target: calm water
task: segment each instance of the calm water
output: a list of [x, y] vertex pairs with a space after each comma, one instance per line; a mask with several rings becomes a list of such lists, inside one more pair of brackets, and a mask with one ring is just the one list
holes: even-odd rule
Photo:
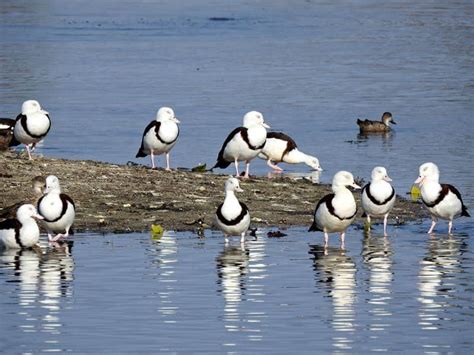
[[[324, 169], [319, 180], [329, 182], [336, 171], [345, 169], [367, 179], [374, 165], [386, 165], [399, 194], [408, 191], [423, 161], [437, 162], [443, 180], [458, 186], [472, 212], [474, 204], [472, 115], [474, 92], [473, 4], [469, 1], [392, 2], [366, 1], [251, 1], [102, 1], [5, 0], [0, 3], [0, 95], [2, 116], [15, 116], [26, 99], [37, 98], [51, 114], [54, 126], [39, 152], [48, 156], [126, 163], [132, 161], [149, 164], [148, 159], [135, 160], [143, 129], [161, 105], [171, 105], [182, 122], [180, 138], [172, 153], [172, 165], [190, 167], [202, 161], [212, 165], [226, 135], [241, 122], [242, 114], [253, 109], [262, 111], [273, 129], [292, 134], [302, 150], [318, 156]], [[321, 254], [321, 236], [294, 229], [283, 239], [269, 239], [262, 235], [243, 249], [226, 249], [218, 233], [201, 240], [190, 234], [178, 234], [156, 242], [141, 234], [118, 236], [77, 235], [71, 252], [44, 248], [41, 258], [32, 252], [1, 254], [0, 298], [0, 349], [10, 352], [35, 352], [43, 350], [100, 351], [213, 350], [231, 351], [260, 350], [388, 351], [464, 352], [472, 348], [472, 235], [473, 219], [458, 220], [454, 238], [441, 234], [431, 240], [425, 234], [429, 221], [402, 227], [385, 240], [377, 234], [367, 240], [358, 229], [349, 231], [346, 254], [335, 248]], [[384, 110], [393, 112], [397, 131], [389, 137], [359, 137], [355, 120], [360, 117], [378, 118]], [[264, 161], [255, 161], [251, 171], [262, 176], [267, 170]], [[304, 166], [286, 167], [291, 172], [307, 172]], [[211, 17], [225, 17], [229, 21], [211, 21]], [[444, 234], [447, 224], [441, 223], [438, 230]]]

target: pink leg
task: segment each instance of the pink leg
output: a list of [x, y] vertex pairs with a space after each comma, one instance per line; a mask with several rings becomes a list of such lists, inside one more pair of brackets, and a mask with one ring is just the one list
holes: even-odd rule
[[345, 232], [342, 232], [340, 236], [341, 242], [341, 249], [345, 249]]
[[151, 150], [150, 153], [151, 161], [152, 165], [152, 169], [156, 168], [155, 167], [154, 158], [153, 150]]
[[449, 235], [453, 234], [450, 232], [452, 232], [453, 222], [451, 219], [448, 223], [448, 233]]
[[29, 160], [32, 160], [32, 157], [29, 145], [27, 144], [25, 144], [26, 149], [29, 157]]
[[170, 163], [169, 152], [167, 152], [166, 155], [166, 171], [170, 171], [171, 170], [170, 167]]
[[241, 235], [241, 237], [240, 242], [243, 243], [245, 242], [245, 233], [244, 231]]
[[328, 244], [329, 236], [327, 232], [324, 232], [324, 237], [325, 245], [324, 245], [326, 249], [328, 246]]
[[384, 235], [385, 237], [389, 236], [387, 234], [387, 226], [388, 216], [388, 212], [384, 217]]
[[269, 158], [267, 161], [267, 165], [274, 170], [275, 173], [280, 173], [284, 170], [276, 165], [278, 163], [273, 164]]
[[371, 219], [369, 214], [367, 214], [367, 219], [368, 229], [370, 232], [371, 228]]
[[237, 159], [234, 160], [234, 161], [236, 172], [236, 177], [238, 178], [240, 175], [239, 170], [239, 166], [238, 166], [239, 164]]
[[432, 223], [430, 228], [428, 232], [428, 234], [431, 234], [432, 233], [437, 222], [436, 218], [434, 216], [432, 219]]
[[248, 161], [246, 161], [246, 168], [244, 178], [249, 178], [249, 172], [250, 162]]

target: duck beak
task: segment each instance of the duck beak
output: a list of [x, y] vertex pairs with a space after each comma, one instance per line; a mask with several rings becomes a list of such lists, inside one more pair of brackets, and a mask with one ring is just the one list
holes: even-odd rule
[[172, 120], [176, 123], [180, 123], [180, 121], [175, 117], [174, 116]]
[[391, 123], [395, 125], [398, 124], [393, 120], [391, 120]]
[[324, 170], [320, 167], [316, 167], [318, 168], [315, 168], [312, 170], [320, 172]]
[[41, 111], [42, 113], [46, 115], [50, 114], [49, 113], [48, 111], [42, 110]]
[[244, 192], [244, 190], [242, 188], [238, 187], [234, 189], [236, 190], [234, 191], [240, 192]]
[[261, 125], [265, 128], [270, 129], [270, 126], [268, 124], [264, 123]]
[[426, 177], [419, 176], [415, 181], [414, 183], [420, 185], [418, 186], [422, 186], [424, 182], [425, 178]]
[[389, 182], [393, 181], [387, 174], [384, 178], [385, 181]]
[[361, 189], [361, 187], [354, 182], [351, 186], [355, 189]]
[[38, 214], [33, 215], [32, 217], [37, 219], [40, 220], [44, 220], [44, 217]]

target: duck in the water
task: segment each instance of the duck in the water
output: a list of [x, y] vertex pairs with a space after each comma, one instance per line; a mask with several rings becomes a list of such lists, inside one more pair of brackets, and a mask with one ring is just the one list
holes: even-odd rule
[[243, 118], [243, 126], [235, 129], [230, 133], [223, 144], [221, 149], [218, 154], [217, 161], [211, 171], [216, 167], [225, 169], [234, 161], [236, 172], [236, 177], [240, 177], [239, 166], [239, 161], [246, 161], [246, 168], [244, 178], [249, 178], [249, 173], [250, 161], [256, 157], [262, 150], [266, 141], [267, 133], [266, 129], [270, 128], [264, 121], [263, 115], [259, 112], [255, 111], [249, 111]]
[[165, 153], [166, 157], [166, 170], [170, 171], [170, 157], [169, 153], [176, 143], [179, 133], [179, 129], [178, 125], [180, 122], [175, 116], [174, 111], [168, 107], [162, 107], [157, 111], [156, 119], [148, 124], [143, 133], [141, 147], [135, 157], [145, 157], [149, 154], [151, 158], [152, 168], [155, 168], [155, 164], [154, 159], [155, 155], [159, 155]]
[[249, 211], [246, 205], [238, 200], [234, 192], [244, 192], [240, 187], [239, 180], [235, 178], [231, 177], [225, 182], [225, 198], [223, 203], [217, 209], [215, 217], [216, 223], [219, 229], [223, 231], [226, 243], [228, 242], [228, 236], [241, 236], [241, 243], [245, 242], [245, 234], [250, 225], [250, 216]]
[[[54, 242], [69, 235], [75, 218], [75, 203], [69, 196], [61, 192], [59, 181], [57, 177], [53, 175], [51, 175], [46, 178], [46, 183], [45, 194], [38, 200], [38, 213], [44, 217], [43, 222], [47, 230], [49, 241]], [[52, 233], [58, 233], [53, 237]]]
[[44, 219], [37, 212], [36, 208], [30, 204], [26, 204], [17, 209], [16, 218], [8, 219], [4, 221], [0, 222], [0, 247], [7, 248], [28, 248], [32, 247], [38, 243], [40, 234], [39, 228], [35, 219]]
[[345, 231], [354, 220], [357, 212], [357, 206], [353, 194], [348, 188], [349, 186], [360, 190], [360, 186], [355, 183], [353, 176], [350, 172], [344, 171], [340, 171], [334, 175], [332, 182], [332, 189], [334, 193], [326, 195], [317, 203], [314, 214], [314, 220], [308, 231], [321, 231], [324, 233], [325, 247], [328, 246], [329, 233], [336, 232], [340, 232], [341, 248], [345, 248]]
[[368, 133], [387, 132], [391, 130], [390, 124], [396, 124], [391, 113], [389, 112], [384, 112], [380, 121], [374, 121], [366, 119], [364, 120], [357, 119], [357, 123], [360, 129], [360, 133]]
[[431, 234], [439, 218], [448, 220], [448, 234], [451, 234], [453, 225], [453, 219], [462, 216], [470, 217], [467, 208], [464, 204], [460, 192], [452, 185], [439, 183], [439, 170], [436, 164], [429, 162], [421, 165], [419, 169], [419, 178], [415, 181], [421, 188], [421, 195], [423, 203], [428, 209], [432, 218], [432, 223], [428, 233]]
[[276, 164], [282, 162], [290, 164], [295, 164], [304, 163], [316, 171], [322, 171], [318, 158], [304, 153], [299, 150], [294, 140], [286, 134], [279, 132], [267, 132], [267, 136], [265, 144], [258, 156], [259, 158], [267, 160], [267, 164], [274, 172], [279, 173], [284, 170]]
[[37, 143], [44, 139], [51, 127], [51, 121], [48, 112], [42, 109], [38, 101], [34, 100], [27, 100], [22, 105], [22, 112], [17, 116], [14, 131], [14, 140], [9, 144], [12, 146], [20, 144], [20, 143], [25, 145], [30, 161], [32, 159], [31, 151], [35, 148]]

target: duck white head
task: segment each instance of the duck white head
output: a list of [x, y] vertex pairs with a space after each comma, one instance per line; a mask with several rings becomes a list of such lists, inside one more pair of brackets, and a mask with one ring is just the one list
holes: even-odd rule
[[34, 100], [28, 100], [24, 102], [23, 102], [21, 111], [23, 115], [31, 114], [37, 112], [41, 112], [45, 114], [48, 114], [48, 112], [43, 110], [42, 109], [38, 101]]
[[50, 193], [48, 192], [55, 191], [60, 192], [60, 187], [59, 180], [56, 176], [52, 175], [51, 175], [46, 178], [46, 187], [44, 191], [45, 194]]
[[257, 126], [261, 126], [268, 129], [270, 126], [264, 122], [264, 119], [263, 114], [257, 111], [251, 111], [247, 113], [246, 113], [243, 118], [243, 127], [248, 128], [254, 127]]
[[389, 123], [396, 124], [396, 123], [393, 119], [393, 117], [391, 113], [389, 112], [384, 112], [382, 116], [382, 122], [387, 126], [389, 126]]
[[356, 189], [360, 189], [361, 187], [355, 183], [353, 175], [349, 172], [345, 171], [340, 171], [334, 175], [332, 182], [332, 190], [335, 192], [342, 189], [347, 189], [348, 187], [352, 187]]
[[377, 181], [384, 180], [388, 182], [392, 181], [392, 180], [388, 175], [386, 168], [382, 167], [378, 166], [380, 167], [376, 167], [372, 170], [371, 177], [372, 181]]
[[419, 184], [421, 186], [427, 181], [435, 182], [438, 183], [439, 181], [439, 170], [436, 164], [435, 164], [431, 162], [427, 162], [427, 163], [422, 164], [419, 169], [419, 176], [415, 181], [415, 183]]
[[233, 177], [231, 177], [226, 181], [225, 186], [225, 192], [243, 192], [243, 189], [240, 188], [240, 184], [238, 179]]
[[306, 154], [306, 156], [304, 162], [306, 165], [310, 166], [313, 170], [317, 171], [321, 171], [323, 170], [320, 165], [319, 159], [313, 156], [309, 155]]
[[175, 116], [174, 110], [169, 107], [161, 107], [157, 112], [156, 117], [156, 121], [162, 122], [165, 121], [172, 121], [176, 123], [180, 123], [180, 122]]
[[36, 208], [31, 204], [23, 204], [25, 205], [20, 206], [17, 211], [17, 219], [22, 223], [23, 223], [29, 219], [32, 218], [41, 219], [39, 220], [45, 219], [40, 215], [38, 214]]

